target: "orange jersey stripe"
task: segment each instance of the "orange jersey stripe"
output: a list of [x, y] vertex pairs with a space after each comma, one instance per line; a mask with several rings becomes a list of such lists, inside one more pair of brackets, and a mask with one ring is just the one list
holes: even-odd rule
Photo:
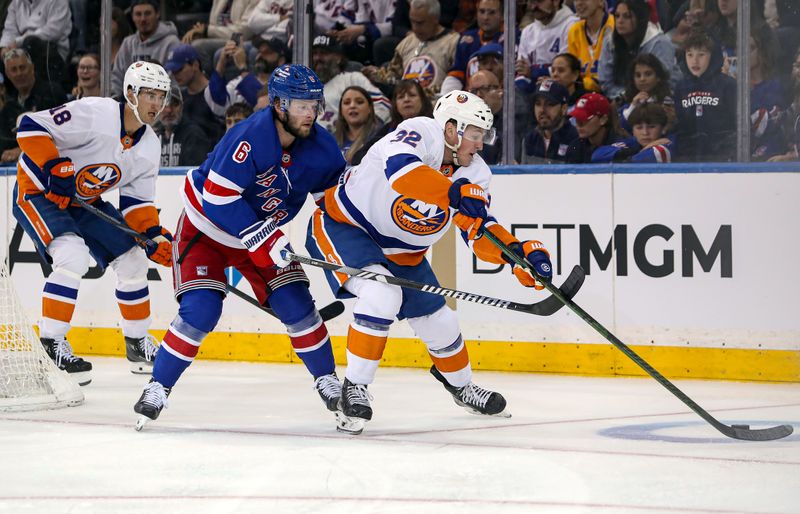
[[324, 202], [325, 210], [330, 217], [336, 221], [342, 223], [352, 224], [341, 210], [335, 197], [339, 186], [335, 186], [326, 190], [324, 194]]
[[425, 256], [426, 252], [425, 250], [419, 252], [413, 253], [384, 254], [387, 259], [396, 264], [403, 266], [413, 266], [417, 265], [422, 262]]
[[442, 358], [430, 354], [432, 360], [437, 369], [444, 373], [460, 371], [469, 365], [469, 358], [466, 346], [465, 344], [459, 352], [451, 356]]
[[17, 164], [17, 180], [19, 187], [20, 198], [25, 194], [37, 193], [42, 192], [25, 171], [20, 164]]
[[124, 217], [126, 222], [130, 227], [139, 232], [143, 232], [150, 228], [160, 225], [157, 209], [151, 205], [144, 205], [144, 206], [134, 208], [126, 213]]
[[150, 300], [145, 301], [137, 304], [125, 304], [119, 303], [119, 309], [123, 318], [127, 320], [140, 320], [147, 319], [150, 315]]
[[368, 360], [377, 361], [381, 359], [387, 341], [387, 337], [375, 336], [361, 332], [351, 325], [348, 330], [347, 345], [347, 349], [353, 354], [357, 356]]
[[426, 165], [420, 165], [396, 180], [392, 184], [393, 189], [403, 195], [432, 204], [436, 205], [445, 211], [449, 209], [449, 203], [448, 192], [452, 182], [437, 171]]
[[[313, 215], [313, 222], [312, 233], [316, 241], [319, 248], [327, 261], [342, 265], [344, 265], [339, 258], [332, 243], [327, 236], [324, 230], [323, 221], [324, 212], [318, 208]], [[334, 272], [334, 276], [341, 287], [349, 279], [349, 275], [339, 272]]]
[[28, 137], [21, 137], [17, 139], [20, 149], [42, 169], [46, 162], [59, 157], [59, 152], [52, 138], [48, 136], [30, 136]]
[[75, 304], [67, 303], [44, 297], [42, 300], [42, 313], [43, 317], [68, 323], [70, 322], [74, 312]]
[[[508, 264], [503, 258], [501, 250], [486, 238], [482, 237], [473, 243], [472, 250], [477, 257], [486, 262], [497, 264]], [[501, 240], [504, 244], [509, 245], [520, 241], [501, 225], [496, 223], [486, 227], [490, 232]]]

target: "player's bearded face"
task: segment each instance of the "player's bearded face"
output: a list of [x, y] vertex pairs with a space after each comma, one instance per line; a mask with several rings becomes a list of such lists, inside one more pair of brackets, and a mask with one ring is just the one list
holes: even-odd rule
[[283, 115], [282, 121], [285, 129], [294, 136], [300, 138], [305, 138], [309, 136], [319, 110], [319, 102], [315, 100], [292, 100], [289, 105], [288, 109]]

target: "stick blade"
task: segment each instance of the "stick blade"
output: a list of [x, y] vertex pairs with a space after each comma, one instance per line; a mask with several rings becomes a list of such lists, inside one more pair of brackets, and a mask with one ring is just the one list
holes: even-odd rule
[[752, 441], [770, 441], [785, 438], [793, 433], [793, 427], [790, 425], [780, 425], [763, 429], [751, 429], [746, 425], [739, 425], [725, 426], [724, 424], [722, 428], [716, 427], [724, 434], [729, 437], [736, 439]]
[[323, 321], [328, 321], [338, 316], [344, 312], [345, 308], [343, 302], [337, 300], [329, 304], [319, 310], [319, 314]]
[[[558, 288], [561, 292], [565, 299], [570, 300], [575, 296], [580, 289], [585, 279], [585, 271], [576, 264], [563, 284]], [[531, 305], [530, 313], [541, 316], [549, 316], [560, 310], [566, 304], [554, 295], [551, 295], [546, 299]]]

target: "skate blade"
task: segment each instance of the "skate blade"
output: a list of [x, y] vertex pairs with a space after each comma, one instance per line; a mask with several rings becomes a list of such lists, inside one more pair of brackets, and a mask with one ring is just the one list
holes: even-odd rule
[[511, 413], [506, 409], [498, 413], [493, 414], [483, 413], [467, 405], [456, 400], [455, 403], [464, 409], [471, 414], [479, 416], [488, 417], [495, 417], [508, 418], [512, 417]]
[[129, 361], [130, 369], [131, 373], [136, 374], [144, 374], [151, 375], [153, 368], [153, 362], [137, 362]]
[[68, 376], [80, 386], [85, 386], [91, 383], [92, 380], [90, 371], [86, 371], [84, 372], [68, 373]]
[[137, 432], [141, 431], [148, 422], [152, 421], [151, 419], [143, 415], [141, 415], [137, 420], [134, 428]]
[[361, 418], [353, 418], [346, 416], [341, 412], [336, 412], [337, 430], [339, 432], [351, 435], [358, 435], [362, 433], [365, 426], [365, 420]]

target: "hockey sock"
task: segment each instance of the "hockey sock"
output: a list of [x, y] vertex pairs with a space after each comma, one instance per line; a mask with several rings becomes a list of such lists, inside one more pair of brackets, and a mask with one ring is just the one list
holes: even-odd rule
[[189, 290], [181, 295], [179, 313], [171, 324], [162, 342], [153, 367], [153, 378], [165, 387], [171, 388], [194, 359], [201, 343], [208, 333], [212, 331], [220, 317], [222, 309], [222, 295], [217, 291], [205, 289]]
[[45, 283], [42, 296], [42, 313], [43, 317], [40, 328], [41, 336], [53, 338], [65, 335], [69, 329], [71, 319], [73, 315], [78, 294], [78, 290], [80, 283], [80, 276], [63, 269], [55, 269]]
[[326, 327], [314, 305], [313, 300], [305, 284], [297, 282], [290, 283], [275, 290], [270, 297], [270, 305], [285, 325], [293, 348], [312, 376], [317, 377], [333, 373], [335, 369], [335, 365], [330, 338]]
[[147, 281], [148, 261], [139, 247], [134, 247], [110, 263], [117, 277], [115, 293], [122, 318], [121, 326], [123, 334], [127, 337], [132, 337], [138, 339], [147, 335], [147, 331], [151, 323], [149, 291]]
[[354, 319], [349, 328], [347, 342], [347, 363], [346, 378], [356, 384], [369, 384], [373, 381], [387, 341], [389, 329], [392, 321], [363, 314], [355, 313]]
[[417, 336], [425, 342], [431, 359], [436, 367], [449, 383], [456, 387], [462, 387], [468, 384], [471, 380], [472, 375], [468, 352], [463, 340], [455, 313], [448, 306], [443, 306], [432, 314], [408, 319], [410, 325]]

